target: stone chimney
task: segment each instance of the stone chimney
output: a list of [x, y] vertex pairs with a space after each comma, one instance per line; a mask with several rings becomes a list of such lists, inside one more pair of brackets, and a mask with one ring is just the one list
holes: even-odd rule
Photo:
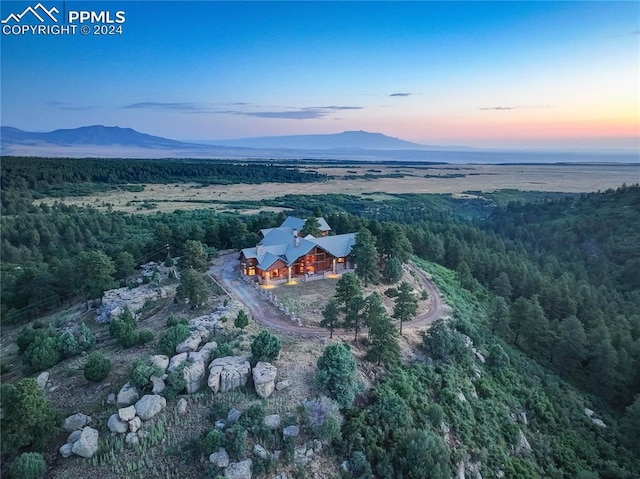
[[262, 245], [257, 245], [256, 248], [256, 254], [258, 257], [262, 257], [263, 256], [265, 251], [264, 250], [264, 246]]

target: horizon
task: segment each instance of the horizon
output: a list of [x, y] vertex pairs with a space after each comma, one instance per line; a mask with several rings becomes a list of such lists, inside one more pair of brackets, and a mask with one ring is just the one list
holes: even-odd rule
[[[640, 62], [640, 4], [633, 2], [530, 2], [508, 3], [472, 2], [313, 2], [70, 2], [65, 7], [90, 5], [92, 9], [127, 12], [122, 35], [105, 36], [2, 35], [2, 125], [39, 133], [95, 125], [115, 125], [156, 136], [193, 142], [277, 136], [335, 134], [347, 131], [367, 131], [426, 145], [511, 150], [638, 152], [640, 141]], [[0, 13], [3, 19], [37, 2], [1, 2]], [[63, 6], [61, 2], [42, 2], [46, 7]]]

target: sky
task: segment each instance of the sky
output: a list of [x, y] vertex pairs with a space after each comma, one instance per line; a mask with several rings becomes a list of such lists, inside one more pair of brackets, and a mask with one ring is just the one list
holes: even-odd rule
[[[349, 130], [367, 130], [425, 144], [500, 148], [640, 151], [640, 2], [300, 2], [52, 1], [40, 0], [45, 8], [57, 7], [62, 25], [71, 11], [124, 12], [121, 34], [99, 35], [81, 33], [60, 35], [1, 34], [0, 123], [30, 131], [47, 131], [98, 124], [133, 128], [141, 132], [182, 140], [209, 140], [278, 135], [333, 133]], [[2, 20], [38, 3], [1, 1], [0, 10]], [[40, 23], [27, 14], [20, 24]], [[11, 19], [3, 27], [17, 24]]]

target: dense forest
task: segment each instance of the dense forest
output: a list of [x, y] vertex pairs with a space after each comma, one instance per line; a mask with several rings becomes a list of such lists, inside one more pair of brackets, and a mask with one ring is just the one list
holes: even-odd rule
[[[501, 201], [499, 193], [482, 198], [459, 200], [446, 195], [396, 195], [392, 200], [369, 201], [343, 195], [289, 196], [269, 201], [268, 205], [294, 207], [293, 213], [303, 217], [321, 212], [337, 234], [368, 228], [381, 251], [394, 247], [393, 240], [407, 239], [419, 264], [441, 280], [440, 286], [455, 311], [453, 323], [424, 337], [424, 348], [432, 362], [391, 371], [371, 394], [366, 406], [349, 411], [340, 446], [342, 454], [364, 456], [374, 469], [362, 473], [386, 477], [388, 470], [409, 471], [411, 465], [401, 459], [415, 453], [416, 443], [447, 457], [446, 463], [467, 455], [494, 471], [501, 466], [508, 477], [637, 478], [637, 417], [640, 374], [640, 185], [580, 195], [523, 195], [526, 201], [517, 201], [518, 193], [508, 192], [509, 201]], [[250, 216], [200, 211], [132, 215], [84, 208], [32, 204], [31, 173], [15, 173], [5, 183], [3, 162], [2, 207], [14, 212], [2, 217], [2, 323], [23, 323], [72, 300], [99, 297], [101, 291], [88, 288], [87, 253], [102, 253], [114, 266], [114, 281], [126, 277], [126, 263], [163, 259], [168, 251], [179, 256], [187, 240], [199, 240], [213, 249], [239, 248], [254, 245], [258, 229], [278, 225], [284, 216], [268, 212]], [[537, 448], [535, 454], [525, 457], [507, 455], [508, 445], [518, 433], [515, 425], [496, 426], [506, 403], [511, 411], [528, 410]], [[472, 395], [469, 383], [474, 367], [461, 348], [452, 326], [472, 339], [488, 355], [485, 376], [475, 387], [480, 398], [463, 404], [456, 400], [456, 390], [467, 388], [465, 396]], [[581, 412], [571, 408], [582, 400], [568, 384], [592, 395], [588, 405], [597, 407], [611, 427], [604, 429], [587, 423], [576, 427]], [[442, 420], [454, 427], [459, 443], [454, 458], [436, 434]], [[58, 181], [49, 178], [37, 187], [37, 174], [33, 189], [44, 188]], [[398, 440], [408, 430], [412, 440]], [[618, 428], [618, 421], [632, 425]]]
[[15, 192], [27, 190], [36, 196], [45, 195], [60, 197], [65, 196], [76, 196], [112, 188], [126, 184], [192, 182], [205, 185], [210, 184], [224, 184], [278, 182], [291, 183], [324, 181], [328, 176], [311, 171], [301, 172], [297, 167], [276, 166], [270, 163], [249, 162], [245, 163], [214, 162], [202, 160], [142, 160], [66, 159], [3, 157], [1, 163], [0, 185], [5, 196]]

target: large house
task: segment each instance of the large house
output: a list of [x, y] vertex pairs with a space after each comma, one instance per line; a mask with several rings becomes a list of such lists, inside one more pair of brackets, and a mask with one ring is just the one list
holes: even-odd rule
[[261, 230], [262, 239], [255, 247], [242, 249], [240, 257], [242, 273], [261, 282], [268, 282], [290, 281], [294, 278], [299, 277], [309, 278], [317, 275], [338, 274], [353, 267], [350, 256], [352, 247], [355, 242], [355, 233], [336, 235], [329, 235], [331, 229], [324, 218], [317, 218], [321, 233], [319, 237], [308, 235], [301, 237], [299, 233], [303, 230], [306, 220], [294, 217], [287, 217], [280, 227]]

